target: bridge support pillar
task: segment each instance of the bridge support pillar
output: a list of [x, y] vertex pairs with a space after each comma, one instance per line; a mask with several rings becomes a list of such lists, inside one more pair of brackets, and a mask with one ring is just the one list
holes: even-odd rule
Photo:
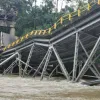
[[10, 34], [13, 36], [15, 36], [15, 27], [11, 27], [10, 30]]

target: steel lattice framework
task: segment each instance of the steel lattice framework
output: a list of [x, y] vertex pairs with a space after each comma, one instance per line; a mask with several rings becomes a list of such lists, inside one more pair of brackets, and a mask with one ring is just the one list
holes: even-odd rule
[[[0, 66], [6, 68], [6, 70], [4, 70], [3, 74], [12, 73], [14, 68], [17, 67], [19, 68], [19, 76], [23, 76], [32, 74], [33, 78], [37, 75], [41, 75], [41, 79], [46, 76], [49, 78], [57, 73], [60, 73], [65, 76], [65, 77], [68, 81], [73, 80], [71, 81], [78, 82], [83, 76], [87, 76], [86, 73], [89, 70], [94, 74], [96, 78], [100, 79], [100, 71], [95, 64], [95, 61], [99, 58], [100, 54], [99, 55], [100, 43], [100, 7], [98, 4], [100, 4], [100, 1], [98, 0], [98, 3], [93, 6], [95, 7], [85, 14], [81, 16], [79, 10], [78, 12], [78, 16], [80, 16], [73, 19], [66, 25], [65, 24], [61, 27], [53, 32], [53, 34], [47, 35], [41, 36], [43, 35], [35, 36], [35, 35], [20, 43], [8, 49], [2, 53]], [[70, 61], [72, 65], [72, 66], [67, 65]], [[10, 67], [5, 67], [6, 64], [10, 65], [8, 66]], [[61, 23], [63, 23], [63, 19], [61, 19]], [[88, 10], [89, 8], [90, 4], [89, 6], [88, 4]], [[56, 29], [56, 23], [55, 25], [54, 29], [55, 27]], [[49, 28], [49, 32], [51, 31]], [[69, 18], [71, 17], [70, 15]]]

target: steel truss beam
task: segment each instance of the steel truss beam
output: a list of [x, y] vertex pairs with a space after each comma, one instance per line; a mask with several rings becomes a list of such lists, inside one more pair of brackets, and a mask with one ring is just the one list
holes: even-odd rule
[[[38, 43], [34, 43], [37, 45], [48, 47], [49, 47], [49, 49], [42, 61], [36, 71], [35, 69], [33, 70], [35, 70], [35, 72], [33, 76], [35, 76], [43, 66], [44, 64], [44, 67], [41, 75], [41, 79], [42, 79], [45, 72], [48, 66], [50, 58], [51, 58], [52, 53], [53, 51], [55, 55], [60, 66], [61, 70], [66, 78], [69, 80], [70, 80], [69, 74], [64, 65], [56, 49], [53, 45], [54, 45], [60, 42], [69, 37], [71, 37], [71, 36], [76, 34], [75, 52], [74, 59], [73, 74], [73, 80], [78, 81], [79, 81], [80, 77], [81, 79], [82, 77], [90, 66], [91, 66], [92, 62], [91, 64], [92, 59], [98, 48], [100, 43], [100, 36], [98, 39], [93, 49], [90, 54], [89, 56], [87, 52], [85, 49], [84, 47], [84, 49], [87, 56], [88, 57], [84, 65], [79, 74], [77, 78], [76, 78], [77, 62], [78, 58], [77, 60], [78, 56], [78, 47], [79, 43], [77, 42], [79, 42], [77, 38], [78, 37], [78, 33], [76, 33], [76, 31], [71, 32], [71, 33], [64, 36], [64, 34], [65, 34], [69, 31], [64, 31], [63, 34], [60, 39], [58, 39], [55, 37], [57, 39], [52, 39], [49, 41], [52, 42], [52, 40], [54, 40], [54, 43], [53, 41], [52, 45], [49, 46], [48, 44]], [[2, 65], [17, 55], [18, 55], [18, 57], [19, 58], [15, 58], [19, 61], [19, 73], [21, 76], [21, 67], [20, 67], [22, 62], [24, 65], [25, 63], [25, 67], [24, 72], [28, 71], [27, 70], [27, 67], [31, 67], [29, 68], [33, 69], [29, 64], [32, 54], [33, 50], [32, 52], [33, 49], [31, 48], [28, 58], [26, 63], [22, 61], [20, 55], [17, 54], [19, 53], [18, 52], [27, 48], [33, 45], [33, 43], [29, 45], [27, 46], [28, 45], [24, 45], [27, 47], [22, 46], [24, 47], [21, 47], [21, 49], [17, 50], [17, 52], [11, 56], [1, 63], [0, 62], [0, 66]], [[96, 23], [100, 21], [100, 18], [99, 18], [94, 21], [92, 21], [86, 25], [81, 27], [82, 28], [77, 29], [77, 32], [79, 32], [90, 26], [95, 24]], [[100, 73], [96, 72], [98, 71], [95, 66], [96, 65], [93, 65], [94, 69], [93, 68], [93, 72], [95, 68], [96, 73], [99, 75]], [[91, 19], [90, 18], [88, 19], [87, 20]], [[74, 29], [72, 28], [71, 28], [72, 30]], [[17, 49], [15, 48], [14, 48], [15, 50]], [[99, 12], [98, 15], [100, 14]], [[91, 18], [92, 19], [92, 16]]]
[[48, 44], [38, 43], [36, 42], [35, 44], [39, 46], [49, 47], [49, 45]]
[[[77, 28], [77, 32], [79, 32], [85, 29], [86, 28], [91, 26], [100, 21], [100, 18], [96, 19], [95, 21], [93, 21], [86, 25], [78, 29]], [[76, 31], [71, 32], [70, 34], [66, 35], [63, 37], [59, 39], [52, 43], [54, 45], [58, 43], [67, 38], [68, 38], [73, 35], [76, 34]], [[65, 31], [64, 33], [66, 33]]]
[[[76, 79], [77, 70], [78, 62], [78, 54], [79, 42], [81, 44], [82, 48], [84, 51], [87, 57], [89, 56], [85, 48], [79, 38], [78, 33], [76, 33], [76, 38], [75, 47], [74, 58], [73, 71], [73, 75], [72, 80], [75, 81]], [[91, 71], [95, 74], [97, 78], [100, 78], [100, 74], [95, 65], [93, 64], [92, 63], [93, 67], [94, 68], [90, 67]]]
[[31, 43], [27, 44], [25, 42], [22, 46], [18, 46], [16, 47], [11, 49], [4, 52], [3, 53], [3, 54], [6, 53], [13, 51], [14, 53], [14, 51], [19, 52], [32, 46], [33, 44], [33, 43], [40, 46], [49, 47], [49, 45], [44, 43], [34, 42], [32, 39]]
[[42, 72], [41, 79], [43, 79], [43, 75], [46, 70], [49, 63], [49, 62], [51, 55], [52, 50], [53, 51], [55, 55], [60, 66], [61, 70], [66, 78], [68, 79], [66, 80], [70, 80], [70, 78], [68, 72], [65, 67], [56, 49], [53, 45], [50, 45], [49, 50], [50, 48], [50, 50], [47, 57], [44, 67]]
[[73, 70], [73, 78], [72, 76], [73, 80], [72, 78], [73, 82], [76, 78], [77, 71], [78, 59], [78, 52], [79, 46], [78, 33], [76, 31], [76, 37], [75, 48], [74, 57]]
[[82, 68], [83, 61], [79, 61], [78, 65], [79, 67], [79, 74], [80, 72], [80, 71]]
[[[100, 76], [99, 76], [97, 68], [91, 67], [93, 66], [93, 63], [91, 63], [92, 66], [89, 66], [90, 69], [96, 77], [96, 78], [100, 79]], [[84, 63], [85, 61], [85, 59], [83, 58]], [[87, 70], [88, 70], [88, 69], [87, 68]], [[84, 74], [84, 76], [85, 76], [85, 75]]]
[[23, 77], [24, 75], [27, 71], [29, 63], [31, 59], [32, 55], [35, 45], [33, 44], [29, 53], [26, 63], [25, 67], [23, 71]]
[[[25, 65], [26, 65], [26, 63], [20, 59], [19, 58], [15, 58], [18, 60]], [[28, 67], [34, 70], [35, 71], [37, 70], [32, 67], [33, 66], [28, 65]], [[40, 74], [42, 73], [40, 72], [39, 72]]]
[[15, 55], [18, 55], [18, 52], [17, 52], [11, 56], [2, 62], [0, 63], [0, 67], [1, 66], [13, 58], [17, 56]]
[[[23, 50], [32, 46], [33, 45], [33, 41], [32, 44], [30, 44], [17, 50], [17, 52], [19, 52]], [[50, 46], [48, 44], [38, 43], [39, 42], [34, 42], [35, 46], [36, 45], [47, 47]]]
[[[84, 20], [80, 23], [75, 26], [77, 28], [83, 25], [91, 20], [95, 19], [97, 16], [100, 16], [100, 12], [96, 13], [95, 15], [91, 16], [85, 20]], [[50, 38], [50, 42], [51, 42], [55, 40], [60, 37], [61, 37], [67, 33], [69, 33], [72, 29], [73, 31], [73, 27], [68, 29], [64, 32], [62, 32], [62, 34], [57, 35], [57, 36], [52, 38], [51, 40]]]
[[34, 39], [35, 42], [49, 42], [51, 40], [47, 39]]
[[37, 69], [33, 75], [34, 78], [43, 66], [45, 61], [47, 58], [48, 52], [49, 54], [49, 48], [46, 54], [40, 64]]
[[[20, 60], [18, 60], [19, 73], [19, 76], [22, 76], [22, 70], [23, 72], [22, 65], [22, 64]], [[18, 53], [18, 58], [21, 59], [21, 55], [22, 54]]]
[[80, 33], [86, 34], [96, 39], [99, 38], [91, 34], [87, 33], [83, 31], [80, 31]]
[[3, 75], [7, 74], [7, 72], [8, 74], [10, 70], [12, 73], [13, 68], [17, 65], [18, 60], [15, 60], [5, 71], [4, 69]]
[[[43, 79], [44, 73], [45, 73], [50, 60], [52, 53], [53, 51], [55, 55], [60, 66], [61, 70], [64, 74], [65, 77], [69, 80], [70, 80], [68, 72], [65, 67], [56, 49], [53, 45], [50, 45], [50, 46], [47, 52], [39, 66], [35, 72], [33, 76], [34, 78], [36, 76], [39, 70], [43, 67], [42, 74], [41, 75], [41, 79]], [[44, 63], [44, 62], [45, 62], [46, 63]], [[43, 66], [44, 65], [44, 68]]]
[[49, 78], [51, 78], [51, 77], [54, 72], [59, 66], [59, 64], [53, 69], [54, 70], [50, 73]]
[[90, 54], [84, 65], [79, 74], [75, 81], [77, 82], [78, 81], [81, 79], [89, 67], [90, 67], [92, 59], [93, 59], [93, 57], [95, 54], [100, 44], [100, 35], [97, 41]]
[[[94, 65], [95, 64], [91, 62], [91, 66], [92, 65], [90, 68], [91, 71], [95, 74], [97, 78], [100, 78], [100, 74], [95, 65]], [[89, 57], [89, 55], [84, 46], [79, 38], [78, 37], [79, 41], [79, 42], [87, 57]], [[91, 67], [93, 66], [93, 68]]]
[[61, 70], [66, 78], [67, 78], [68, 82], [70, 79], [70, 78], [69, 74], [64, 65], [56, 49], [53, 45], [52, 47], [53, 51], [57, 59], [60, 66]]
[[41, 76], [41, 81], [43, 79], [44, 73], [45, 73], [50, 60], [52, 53], [52, 49], [53, 48], [49, 47], [49, 51], [45, 62]]

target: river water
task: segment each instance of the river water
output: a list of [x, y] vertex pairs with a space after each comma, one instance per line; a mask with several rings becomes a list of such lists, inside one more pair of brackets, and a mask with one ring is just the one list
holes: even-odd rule
[[16, 77], [0, 76], [0, 100], [100, 100], [100, 86], [87, 86], [80, 84], [82, 83], [77, 83], [67, 82], [66, 80], [58, 79], [54, 79], [54, 78], [50, 80], [45, 79], [42, 81], [39, 80], [39, 77], [34, 79], [32, 78], [24, 78]]

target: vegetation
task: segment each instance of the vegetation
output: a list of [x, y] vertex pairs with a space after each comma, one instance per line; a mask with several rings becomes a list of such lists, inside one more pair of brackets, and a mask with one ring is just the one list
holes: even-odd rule
[[[47, 28], [53, 24], [60, 16], [66, 13], [68, 13], [74, 11], [74, 10], [79, 8], [79, 6], [83, 6], [85, 2], [85, 0], [74, 0], [74, 1], [74, 3], [71, 3], [73, 0], [43, 0], [43, 1], [39, 7], [37, 3], [38, 0], [0, 0], [0, 9], [4, 9], [7, 12], [9, 12], [11, 9], [12, 8], [18, 12], [16, 23], [16, 35], [19, 36], [20, 36], [32, 30], [37, 29], [43, 29]], [[60, 2], [62, 1], [61, 8], [61, 9], [62, 10], [58, 11], [59, 6], [58, 8], [58, 3]], [[65, 8], [62, 8], [63, 2], [66, 2], [66, 4]], [[71, 4], [71, 5], [69, 5], [70, 2]], [[72, 5], [72, 4], [76, 4], [74, 5]]]

